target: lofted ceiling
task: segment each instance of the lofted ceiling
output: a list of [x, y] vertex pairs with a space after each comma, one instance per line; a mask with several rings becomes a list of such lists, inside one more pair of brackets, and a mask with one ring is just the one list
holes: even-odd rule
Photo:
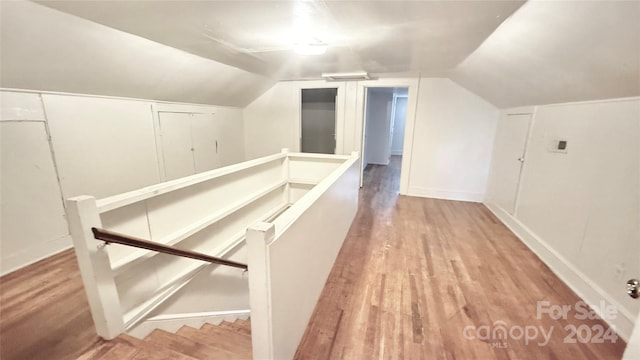
[[194, 103], [244, 107], [269, 88], [276, 82], [272, 79], [204, 58], [130, 34], [112, 29], [78, 17], [54, 10], [29, 1], [0, 1], [0, 32], [1, 42], [0, 61], [0, 86], [6, 88], [52, 91]]
[[[447, 77], [500, 107], [542, 104], [640, 95], [640, 1], [610, 0], [530, 1], [436, 0], [405, 1], [399, 0], [277, 0], [243, 1], [147, 0], [143, 1], [65, 0], [0, 1], [2, 47], [0, 84], [4, 87], [71, 92], [236, 106], [245, 106], [278, 80], [318, 79], [323, 72], [347, 72], [363, 70], [381, 76], [420, 75], [424, 77]], [[313, 42], [328, 45], [326, 54], [315, 56], [297, 55], [295, 45]]]
[[[303, 1], [55, 1], [37, 1], [47, 6], [219, 62], [280, 80], [318, 78], [322, 72], [340, 72], [362, 70], [374, 73], [420, 72], [424, 74], [440, 74], [454, 67], [471, 53], [509, 16], [525, 1]], [[313, 57], [294, 53], [294, 44], [320, 42], [328, 45], [326, 54]]]
[[529, 1], [501, 26], [475, 51], [470, 55], [449, 74], [452, 79], [500, 107], [555, 103], [635, 96], [640, 96], [640, 1]]

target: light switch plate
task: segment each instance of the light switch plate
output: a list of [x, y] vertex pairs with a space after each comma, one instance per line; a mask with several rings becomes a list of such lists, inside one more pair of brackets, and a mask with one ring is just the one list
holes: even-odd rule
[[551, 152], [560, 153], [564, 153], [566, 154], [568, 152], [569, 144], [568, 140], [565, 138], [555, 138], [551, 139], [548, 145], [548, 151]]

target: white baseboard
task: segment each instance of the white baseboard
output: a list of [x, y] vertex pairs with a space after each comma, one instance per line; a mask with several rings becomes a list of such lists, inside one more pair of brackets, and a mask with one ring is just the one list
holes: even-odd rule
[[69, 249], [73, 247], [70, 235], [66, 235], [59, 238], [34, 245], [19, 252], [2, 258], [0, 272], [0, 276], [3, 276], [37, 262]]
[[459, 191], [453, 191], [433, 188], [411, 187], [410, 185], [407, 195], [412, 196], [441, 199], [448, 200], [463, 201], [472, 202], [482, 202], [484, 198], [484, 193], [475, 193]]
[[366, 164], [368, 165], [380, 165], [385, 166], [389, 165], [389, 160], [385, 161], [387, 162], [379, 162], [371, 161]]
[[[483, 204], [531, 250], [550, 268], [555, 275], [559, 278], [602, 318], [613, 327], [621, 338], [628, 342], [634, 326], [635, 316], [628, 309], [624, 307], [579, 270], [571, 263], [523, 224], [498, 206], [490, 203]], [[601, 301], [605, 302], [606, 306], [614, 306], [618, 312], [615, 319], [609, 319], [601, 314]]]
[[154, 330], [159, 329], [174, 333], [183, 326], [188, 326], [196, 328], [200, 328], [203, 324], [208, 323], [214, 325], [218, 325], [224, 321], [232, 322], [238, 319], [247, 320], [250, 315], [250, 310], [233, 310], [231, 311], [201, 312], [196, 313], [174, 314], [160, 315], [149, 318], [127, 331], [127, 334], [140, 339], [144, 338]]
[[391, 155], [394, 156], [403, 155], [403, 150], [401, 149], [399, 150], [391, 150]]

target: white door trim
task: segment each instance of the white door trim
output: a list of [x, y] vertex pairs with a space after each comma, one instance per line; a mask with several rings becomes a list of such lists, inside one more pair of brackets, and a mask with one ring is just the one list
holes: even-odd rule
[[[359, 147], [362, 157], [364, 153], [365, 106], [366, 93], [366, 89], [370, 87], [404, 87], [408, 88], [407, 114], [406, 116], [405, 131], [400, 179], [400, 195], [407, 195], [408, 192], [411, 169], [410, 168], [413, 150], [414, 133], [415, 127], [417, 108], [420, 77], [414, 77], [412, 78], [394, 78], [365, 81], [358, 82], [358, 86], [356, 103], [356, 137], [359, 142]], [[361, 168], [361, 187], [362, 185], [362, 175], [364, 168]]]

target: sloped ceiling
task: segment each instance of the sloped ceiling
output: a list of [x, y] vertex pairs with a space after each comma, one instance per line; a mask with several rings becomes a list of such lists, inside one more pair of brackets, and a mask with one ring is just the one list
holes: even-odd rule
[[[27, 2], [2, 2], [2, 86], [160, 99], [166, 100], [243, 106], [278, 80], [317, 79], [321, 73], [363, 70], [379, 74], [419, 73], [423, 76], [448, 77], [500, 107], [542, 104], [640, 95], [640, 1], [476, 1], [333, 1], [309, 0], [287, 1], [81, 1], [46, 1], [37, 1], [47, 7]], [[295, 55], [294, 45], [310, 39], [328, 44], [327, 54], [315, 57]]]
[[[56, 1], [45, 0], [40, 3], [90, 20], [195, 54], [253, 72], [274, 77], [280, 80], [319, 78], [321, 73], [363, 70], [374, 73], [420, 72], [424, 74], [440, 74], [453, 68], [480, 45], [495, 28], [523, 4], [524, 0], [498, 1], [265, 1]], [[328, 45], [328, 51], [325, 55], [314, 57], [295, 55], [294, 44], [319, 41]]]
[[529, 1], [489, 37], [449, 75], [455, 81], [500, 107], [506, 107], [634, 96], [640, 95], [640, 1]]
[[31, 2], [21, 1], [1, 1], [1, 22], [0, 87], [15, 88], [129, 97], [181, 102], [235, 106], [245, 106], [274, 84], [275, 80], [189, 53], [134, 35], [123, 32]]

